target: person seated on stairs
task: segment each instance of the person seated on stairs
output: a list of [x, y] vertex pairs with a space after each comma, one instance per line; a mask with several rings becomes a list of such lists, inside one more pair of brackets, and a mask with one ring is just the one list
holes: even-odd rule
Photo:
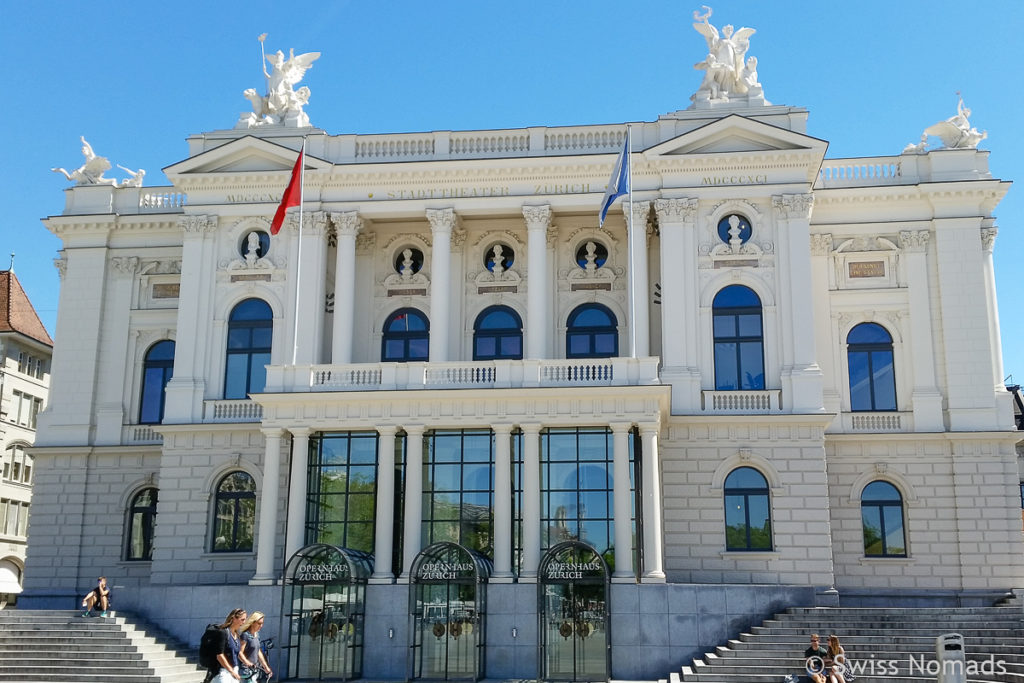
[[824, 673], [827, 669], [826, 663], [829, 653], [825, 647], [820, 645], [820, 638], [818, 634], [811, 634], [810, 639], [810, 646], [804, 651], [805, 663], [805, 668], [808, 676], [808, 680], [812, 683], [827, 683]]
[[826, 658], [828, 683], [845, 683], [849, 680], [853, 680], [852, 671], [848, 672], [846, 655], [837, 635], [833, 634], [828, 636], [827, 647], [828, 657]]
[[82, 615], [84, 617], [89, 617], [94, 606], [98, 604], [101, 611], [100, 617], [107, 617], [110, 604], [110, 591], [107, 585], [105, 576], [99, 577], [97, 586], [85, 596], [81, 605], [85, 608]]

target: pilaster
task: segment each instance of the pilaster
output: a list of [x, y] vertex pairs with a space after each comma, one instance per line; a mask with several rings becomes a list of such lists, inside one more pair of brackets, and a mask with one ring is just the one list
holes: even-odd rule
[[289, 217], [290, 224], [296, 228], [292, 232], [292, 256], [290, 262], [299, 264], [290, 284], [290, 301], [295, 302], [296, 312], [290, 337], [292, 341], [291, 356], [296, 364], [315, 364], [321, 362], [325, 302], [328, 217], [326, 211], [304, 213], [301, 238], [298, 231], [297, 214]]
[[632, 503], [631, 499], [629, 463], [629, 431], [633, 425], [629, 423], [614, 423], [609, 425], [613, 433], [613, 523], [615, 568], [612, 581], [635, 582], [635, 575], [633, 565]]
[[285, 562], [305, 544], [305, 524], [307, 489], [309, 441], [310, 430], [306, 428], [294, 428], [290, 430], [292, 434], [287, 523], [286, 528]]
[[397, 428], [393, 426], [380, 426], [378, 430], [377, 477], [374, 556], [375, 561], [372, 579], [375, 582], [389, 583], [393, 578], [392, 571], [395, 475], [395, 443]]
[[536, 582], [539, 565], [541, 543], [540, 534], [541, 529], [540, 516], [540, 436], [541, 425], [537, 423], [519, 424], [523, 434], [523, 519], [522, 542], [522, 565], [520, 569], [520, 582]]
[[909, 360], [913, 369], [913, 386], [912, 401], [915, 431], [928, 432], [940, 432], [945, 430], [942, 412], [942, 396], [935, 383], [937, 370], [935, 362], [934, 340], [931, 311], [930, 286], [927, 263], [927, 249], [931, 234], [928, 230], [900, 231], [899, 237], [903, 253], [903, 264], [906, 271], [910, 316], [911, 352]]
[[524, 206], [522, 210], [528, 232], [527, 293], [526, 350], [525, 359], [542, 359], [546, 357], [546, 342], [550, 335], [551, 318], [548, 305], [552, 290], [551, 275], [547, 260], [547, 231], [551, 224], [551, 210], [549, 205], [542, 206]]
[[493, 542], [494, 546], [493, 557], [494, 561], [492, 579], [497, 582], [511, 582], [513, 578], [511, 559], [513, 514], [512, 509], [512, 501], [511, 424], [493, 424], [492, 428], [494, 432], [495, 446], [494, 487], [494, 523]]
[[260, 497], [259, 520], [256, 554], [256, 572], [250, 581], [250, 585], [272, 585], [276, 579], [275, 566], [278, 508], [280, 497], [280, 483], [281, 445], [284, 431], [280, 429], [263, 429], [265, 447], [263, 470], [263, 486]]
[[644, 423], [639, 425], [640, 436], [642, 444], [642, 498], [641, 505], [643, 516], [643, 570], [641, 578], [642, 583], [664, 583], [666, 579], [663, 567], [662, 509], [661, 468], [658, 438], [660, 427], [657, 423]]
[[134, 374], [134, 359], [128, 357], [128, 348], [132, 292], [136, 274], [139, 269], [139, 258], [132, 256], [119, 256], [110, 259], [109, 270], [111, 276], [106, 283], [106, 292], [103, 316], [100, 323], [104, 341], [99, 350], [99, 358], [96, 399], [96, 425], [95, 444], [100, 445], [120, 445], [122, 427], [125, 422], [125, 412], [130, 398], [124, 395], [124, 380], [126, 372], [130, 376]]
[[451, 238], [457, 219], [453, 208], [444, 209], [427, 209], [426, 214], [432, 230], [430, 306], [430, 327], [429, 362], [443, 362], [449, 359], [450, 300], [451, 296]]
[[350, 364], [353, 358], [353, 332], [355, 316], [355, 302], [356, 240], [363, 226], [363, 221], [356, 210], [347, 212], [331, 213], [330, 217], [335, 229], [337, 241], [334, 297], [334, 308], [331, 363], [336, 364]]
[[423, 487], [422, 475], [423, 465], [423, 437], [425, 429], [422, 425], [405, 426], [406, 436], [406, 454], [404, 504], [404, 538], [403, 547], [402, 582], [408, 582], [412, 564], [421, 549], [422, 539], [422, 521]]
[[647, 219], [650, 209], [650, 202], [640, 202], [624, 201], [622, 207], [627, 226], [630, 261], [628, 265], [629, 276], [629, 301], [630, 319], [628, 325], [630, 333], [630, 357], [635, 358], [649, 356], [649, 336], [650, 332], [649, 317], [650, 304], [647, 241]]

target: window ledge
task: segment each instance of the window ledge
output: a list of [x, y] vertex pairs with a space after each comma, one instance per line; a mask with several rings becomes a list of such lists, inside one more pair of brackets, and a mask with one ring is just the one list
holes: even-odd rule
[[207, 551], [200, 555], [201, 559], [215, 560], [220, 559], [235, 559], [233, 560], [255, 557], [255, 551], [246, 551], [230, 552], [226, 551], [220, 552], [213, 552]]
[[718, 554], [724, 559], [770, 560], [776, 560], [780, 558], [780, 553], [777, 551], [753, 551], [731, 550], [723, 550]]
[[876, 565], [911, 566], [917, 561], [911, 557], [871, 557], [863, 556], [859, 558], [860, 565]]

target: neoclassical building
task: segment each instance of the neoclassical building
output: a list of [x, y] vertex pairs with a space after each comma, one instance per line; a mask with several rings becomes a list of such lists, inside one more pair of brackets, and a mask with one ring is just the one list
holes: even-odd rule
[[[425, 678], [653, 679], [788, 605], [987, 604], [1024, 583], [1020, 493], [1012, 396], [1004, 389], [992, 260], [996, 207], [1010, 183], [994, 178], [964, 115], [929, 133], [942, 139], [886, 157], [825, 159], [827, 143], [807, 133], [805, 108], [769, 104], [745, 55], [748, 45], [720, 35], [703, 19], [710, 48], [706, 77], [689, 108], [630, 124], [631, 189], [598, 228], [598, 207], [627, 132], [626, 124], [380, 135], [331, 134], [308, 125], [298, 93], [269, 91], [235, 127], [190, 136], [187, 157], [165, 168], [171, 187], [111, 184], [76, 170], [62, 213], [43, 222], [64, 244], [56, 263], [62, 278], [51, 404], [41, 417], [24, 605], [70, 608], [100, 573], [115, 586], [115, 609], [131, 609], [195, 643], [205, 625], [238, 606], [265, 611], [288, 678]], [[294, 209], [277, 235], [269, 227], [304, 139], [303, 217]]]

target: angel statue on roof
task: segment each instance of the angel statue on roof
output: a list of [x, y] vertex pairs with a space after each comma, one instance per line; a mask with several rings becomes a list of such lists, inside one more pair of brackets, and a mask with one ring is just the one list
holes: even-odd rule
[[695, 101], [729, 100], [731, 96], [763, 96], [761, 85], [757, 81], [756, 58], [746, 58], [749, 47], [749, 39], [756, 31], [752, 28], [743, 27], [735, 31], [732, 25], [724, 25], [721, 32], [709, 22], [712, 11], [710, 7], [703, 6], [704, 14], [694, 11], [694, 29], [705, 38], [708, 49], [706, 59], [694, 65], [694, 69], [705, 70], [705, 77], [697, 92], [691, 99]]
[[[258, 39], [261, 47], [262, 65], [267, 85], [267, 94], [262, 96], [253, 88], [246, 89], [243, 94], [252, 103], [253, 111], [244, 113], [235, 127], [240, 128], [264, 125], [282, 125], [296, 127], [306, 127], [310, 125], [308, 117], [303, 110], [303, 106], [309, 101], [310, 89], [305, 86], [295, 89], [315, 60], [320, 57], [319, 51], [295, 55], [294, 49], [290, 49], [288, 58], [279, 50], [267, 56], [263, 51], [263, 44], [267, 34], [261, 34]], [[269, 72], [267, 68], [268, 62], [271, 67]]]

